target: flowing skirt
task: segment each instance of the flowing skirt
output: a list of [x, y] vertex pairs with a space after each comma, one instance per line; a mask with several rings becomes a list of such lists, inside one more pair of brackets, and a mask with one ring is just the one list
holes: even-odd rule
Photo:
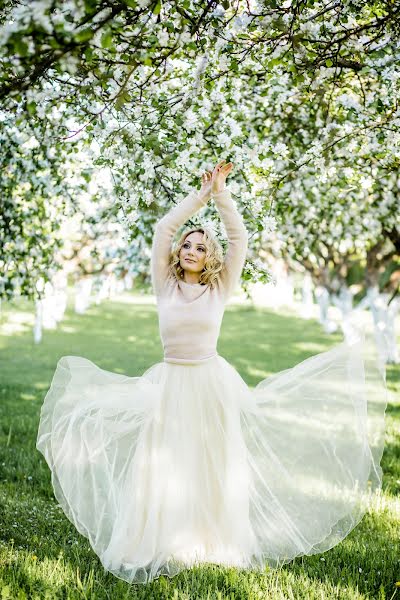
[[343, 343], [260, 382], [251, 389], [231, 364], [219, 355], [204, 361], [185, 364], [162, 361], [153, 365], [143, 375], [131, 377], [103, 370], [89, 360], [78, 356], [61, 357], [41, 409], [37, 446], [50, 467], [54, 494], [66, 515], [80, 533], [87, 537], [105, 569], [127, 582], [146, 583], [161, 575], [172, 576], [200, 561], [261, 571], [283, 565], [297, 556], [324, 552], [342, 541], [366, 513], [373, 494], [380, 491], [382, 472], [380, 465], [384, 445], [386, 397], [384, 375], [371, 347], [360, 339], [352, 344]]

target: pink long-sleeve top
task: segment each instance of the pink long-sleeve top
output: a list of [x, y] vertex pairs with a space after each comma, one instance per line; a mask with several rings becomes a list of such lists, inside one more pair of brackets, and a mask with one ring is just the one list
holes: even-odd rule
[[226, 231], [228, 239], [228, 246], [222, 269], [218, 275], [217, 284], [212, 287], [208, 284], [190, 284], [175, 277], [168, 276], [168, 268], [173, 238], [180, 227], [201, 208], [207, 204], [209, 197], [196, 190], [192, 191], [157, 222], [153, 237], [151, 259], [151, 277], [158, 308], [159, 328], [164, 351], [164, 362], [197, 363], [217, 355], [217, 343], [226, 302], [238, 284], [247, 253], [248, 235], [243, 220], [232, 199], [229, 187], [213, 196]]

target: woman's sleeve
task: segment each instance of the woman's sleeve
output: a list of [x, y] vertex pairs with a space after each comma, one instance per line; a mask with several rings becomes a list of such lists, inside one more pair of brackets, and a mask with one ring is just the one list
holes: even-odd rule
[[151, 254], [151, 277], [153, 290], [155, 295], [159, 295], [168, 275], [169, 260], [173, 238], [180, 226], [182, 225], [201, 208], [206, 205], [210, 197], [210, 194], [205, 194], [199, 190], [192, 190], [187, 196], [165, 214], [157, 223], [154, 230]]
[[223, 267], [219, 275], [221, 284], [224, 288], [226, 299], [232, 294], [239, 282], [241, 274], [246, 258], [248, 243], [248, 233], [241, 215], [238, 211], [231, 197], [231, 193], [228, 187], [223, 190], [224, 191], [212, 195], [220, 215], [226, 231], [228, 239], [228, 248], [225, 257]]

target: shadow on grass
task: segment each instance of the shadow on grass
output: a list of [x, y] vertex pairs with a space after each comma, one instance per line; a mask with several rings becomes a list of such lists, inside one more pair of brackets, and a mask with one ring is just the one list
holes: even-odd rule
[[[36, 527], [40, 532], [24, 527], [13, 536], [14, 546], [24, 543], [24, 551], [12, 562], [17, 582], [25, 591], [34, 589], [44, 591], [55, 586], [30, 568], [26, 568], [26, 559], [34, 555], [41, 564], [47, 561], [49, 570], [62, 570], [63, 580], [57, 587], [58, 593], [75, 588], [77, 592], [93, 593], [96, 598], [123, 598], [131, 590], [139, 589], [145, 591], [148, 598], [172, 597], [175, 589], [188, 594], [190, 598], [206, 598], [209, 591], [225, 593], [227, 598], [232, 594], [234, 598], [259, 598], [258, 592], [260, 587], [265, 586], [265, 591], [275, 589], [282, 593], [294, 584], [299, 592], [298, 598], [306, 598], [311, 586], [340, 586], [342, 591], [356, 589], [370, 597], [378, 597], [378, 591], [382, 588], [389, 594], [396, 574], [397, 522], [388, 515], [379, 516], [367, 514], [351, 533], [339, 544], [323, 554], [298, 557], [278, 570], [270, 569], [266, 563], [266, 573], [226, 567], [208, 563], [203, 566], [184, 570], [172, 579], [161, 577], [146, 585], [136, 584], [130, 585], [107, 573], [85, 537], [78, 534], [73, 526], [61, 512], [57, 518], [49, 519], [45, 511], [38, 513]], [[19, 512], [26, 514], [28, 506], [36, 505], [35, 498], [22, 497], [15, 500], [15, 508], [19, 506]], [[76, 584], [76, 573], [80, 574], [82, 586]], [[157, 596], [168, 591], [170, 596]], [[43, 501], [38, 500], [38, 506], [44, 506]]]

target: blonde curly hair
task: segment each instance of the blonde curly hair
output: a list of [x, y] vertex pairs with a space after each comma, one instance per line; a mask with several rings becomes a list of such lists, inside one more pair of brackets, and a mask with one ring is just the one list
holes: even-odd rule
[[200, 275], [199, 282], [204, 285], [208, 284], [213, 288], [218, 278], [218, 273], [222, 270], [224, 257], [222, 247], [212, 230], [204, 226], [193, 228], [184, 230], [176, 243], [172, 247], [169, 263], [169, 276], [179, 280], [183, 280], [184, 269], [181, 267], [179, 255], [182, 247], [188, 235], [194, 232], [199, 232], [203, 233], [203, 241], [206, 247], [205, 265], [203, 270]]

